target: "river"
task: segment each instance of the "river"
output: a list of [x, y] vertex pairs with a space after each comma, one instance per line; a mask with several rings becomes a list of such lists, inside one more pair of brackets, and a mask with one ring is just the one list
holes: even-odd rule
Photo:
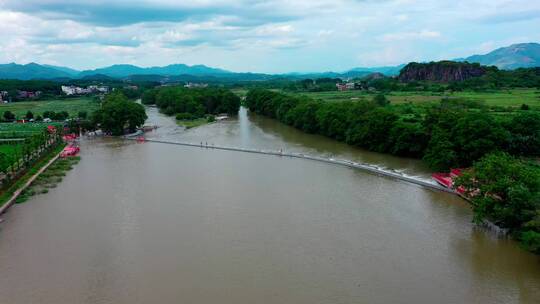
[[[514, 241], [498, 237], [473, 225], [467, 203], [455, 196], [353, 169], [308, 160], [151, 143], [138, 143], [112, 139], [95, 139], [82, 141], [82, 160], [57, 187], [10, 209], [0, 226], [0, 304], [63, 303], [353, 303], [540, 303], [540, 258], [521, 250]], [[243, 108], [237, 118], [189, 130], [176, 126], [173, 120], [148, 108], [149, 121], [163, 126], [147, 136], [161, 139], [290, 151], [343, 158], [402, 170], [407, 174], [427, 178], [430, 172], [418, 161], [363, 151], [319, 136], [305, 134], [269, 119], [249, 114]]]

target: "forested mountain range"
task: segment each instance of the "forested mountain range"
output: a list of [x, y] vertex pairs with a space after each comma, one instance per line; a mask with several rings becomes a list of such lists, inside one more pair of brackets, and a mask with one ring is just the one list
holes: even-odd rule
[[[63, 79], [67, 78], [80, 79], [103, 77], [107, 77], [120, 79], [139, 78], [156, 81], [161, 81], [168, 78], [195, 79], [202, 79], [206, 78], [239, 81], [257, 81], [273, 79], [340, 78], [346, 79], [363, 77], [373, 73], [379, 73], [389, 76], [397, 76], [405, 65], [367, 68], [359, 67], [343, 72], [296, 73], [280, 74], [250, 73], [241, 73], [200, 65], [173, 64], [161, 67], [142, 67], [126, 64], [119, 64], [92, 70], [80, 71], [67, 67], [48, 65], [42, 65], [35, 63], [23, 64], [11, 63], [7, 64], [0, 64], [0, 79], [17, 79], [21, 80], [40, 79]], [[487, 66], [496, 66], [501, 69], [514, 69], [522, 67], [540, 67], [540, 43], [521, 43], [498, 49], [484, 55], [476, 55], [465, 58], [456, 59], [455, 61], [466, 61]]]

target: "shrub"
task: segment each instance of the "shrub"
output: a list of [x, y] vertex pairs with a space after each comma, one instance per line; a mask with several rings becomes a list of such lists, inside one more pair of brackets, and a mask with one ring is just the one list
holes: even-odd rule
[[196, 119], [195, 115], [194, 115], [190, 113], [180, 113], [176, 115], [176, 119], [179, 120], [192, 120]]

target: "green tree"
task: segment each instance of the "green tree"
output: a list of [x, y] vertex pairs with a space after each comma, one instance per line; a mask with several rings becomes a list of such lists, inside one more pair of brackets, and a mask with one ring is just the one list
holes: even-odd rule
[[394, 126], [395, 122], [398, 120], [398, 116], [393, 112], [387, 109], [382, 108], [378, 108], [374, 110], [367, 112], [356, 121], [351, 124], [351, 128], [347, 132], [347, 143], [364, 147], [377, 152], [385, 152], [389, 150], [390, 144], [389, 140], [390, 132]]
[[53, 111], [44, 111], [42, 117], [43, 115], [43, 118], [55, 119], [56, 117], [56, 113]]
[[59, 112], [54, 115], [54, 119], [60, 121], [67, 120], [65, 119], [69, 118], [69, 113], [66, 111], [63, 111]]
[[349, 111], [347, 110], [351, 108], [351, 103], [347, 102], [337, 103], [322, 104], [316, 114], [320, 130], [323, 135], [334, 138], [338, 140], [344, 140], [346, 136], [346, 132], [348, 128], [349, 120]]
[[299, 103], [296, 107], [290, 110], [284, 120], [289, 124], [308, 133], [316, 133], [318, 130], [318, 124], [316, 114], [319, 108], [319, 103], [309, 100]]
[[152, 105], [156, 103], [156, 97], [158, 90], [156, 89], [151, 89], [153, 90], [149, 90], [145, 91], [142, 97], [142, 103], [146, 105]]
[[435, 170], [446, 170], [453, 167], [458, 167], [458, 157], [455, 151], [455, 146], [451, 139], [449, 132], [443, 129], [437, 128], [432, 134], [425, 152], [423, 159], [429, 166], [431, 168]]
[[100, 124], [103, 131], [108, 132], [114, 135], [122, 135], [127, 128], [131, 132], [135, 131], [137, 127], [143, 125], [147, 118], [144, 107], [141, 105], [130, 101], [120, 92], [116, 92], [107, 96], [104, 101], [102, 108], [94, 113], [93, 120], [95, 124]]
[[374, 102], [378, 105], [383, 107], [389, 105], [390, 103], [390, 102], [386, 97], [386, 96], [382, 94], [379, 94], [374, 97]]
[[391, 154], [415, 157], [421, 157], [425, 150], [429, 139], [427, 134], [423, 129], [420, 124], [414, 124], [401, 122], [397, 122], [390, 132], [390, 136], [389, 140], [391, 148], [390, 150]]
[[12, 121], [15, 120], [15, 114], [14, 114], [10, 111], [5, 111], [3, 114], [3, 116], [4, 120], [8, 121]]
[[475, 163], [471, 170], [467, 171], [457, 180], [456, 184], [465, 188], [470, 196], [476, 222], [480, 222], [486, 219], [490, 220], [501, 227], [510, 229], [529, 249], [539, 254], [540, 242], [540, 168], [536, 165], [524, 162], [503, 152], [496, 152], [487, 155]]
[[27, 111], [26, 115], [25, 116], [26, 119], [29, 120], [34, 118], [34, 114], [30, 111]]
[[540, 156], [540, 113], [534, 112], [518, 113], [510, 122], [507, 127], [511, 134], [510, 143], [510, 152], [517, 155], [536, 156]]
[[461, 166], [468, 166], [474, 161], [491, 152], [504, 149], [507, 147], [511, 135], [503, 128], [501, 124], [494, 120], [493, 117], [486, 113], [471, 113], [460, 118], [457, 122], [451, 133], [451, 137], [454, 142], [458, 159]]

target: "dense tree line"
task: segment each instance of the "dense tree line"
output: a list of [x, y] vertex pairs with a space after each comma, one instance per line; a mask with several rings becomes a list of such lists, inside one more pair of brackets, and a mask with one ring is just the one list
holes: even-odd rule
[[296, 92], [318, 92], [333, 91], [337, 91], [336, 84], [344, 82], [339, 78], [323, 78], [311, 79], [307, 78], [309, 79], [305, 79], [297, 81], [289, 81], [283, 88], [284, 90]]
[[333, 103], [313, 100], [305, 97], [297, 97], [260, 89], [249, 91], [245, 102], [250, 110], [256, 113], [271, 117], [309, 133], [320, 134], [374, 151], [419, 158], [423, 158], [433, 169], [443, 170], [453, 167], [467, 167], [487, 153], [499, 150], [522, 156], [540, 156], [540, 113], [523, 111], [509, 120], [502, 121], [485, 112], [471, 110], [461, 101], [445, 100], [433, 107], [418, 121], [411, 122], [403, 118], [392, 106], [387, 106], [388, 102], [383, 96], [377, 96], [373, 101], [341, 102]]
[[208, 115], [213, 115], [221, 113], [226, 113], [234, 115], [238, 112], [240, 105], [240, 98], [228, 90], [217, 88], [210, 88], [192, 89], [177, 86], [161, 87], [146, 91], [143, 96], [142, 103], [149, 105], [155, 104], [164, 113], [168, 115], [178, 115], [185, 118], [199, 118]]
[[480, 77], [471, 78], [461, 82], [453, 82], [449, 84], [448, 89], [456, 91], [467, 90], [483, 90], [507, 88], [534, 88], [532, 87], [540, 88], [540, 68], [521, 68], [514, 70], [500, 70], [495, 67], [491, 67], [487, 70], [486, 74]]
[[45, 98], [53, 96], [57, 96], [61, 94], [61, 88], [59, 84], [55, 82], [51, 81], [39, 80], [30, 80], [26, 81], [20, 80], [0, 80], [0, 91], [7, 91], [9, 96], [13, 101], [17, 101], [18, 91], [33, 91], [31, 92], [42, 91], [40, 98]]
[[[33, 119], [35, 121], [42, 121], [47, 118], [54, 121], [63, 121], [71, 117], [67, 111], [54, 112], [56, 111], [45, 111], [41, 114], [35, 114], [31, 111], [27, 111], [27, 113], [23, 116], [17, 117], [14, 112], [9, 111], [4, 111], [0, 119], [1, 122], [12, 122], [18, 119], [24, 119], [29, 120]], [[87, 119], [87, 111], [82, 111], [78, 114], [77, 118], [82, 119]]]

